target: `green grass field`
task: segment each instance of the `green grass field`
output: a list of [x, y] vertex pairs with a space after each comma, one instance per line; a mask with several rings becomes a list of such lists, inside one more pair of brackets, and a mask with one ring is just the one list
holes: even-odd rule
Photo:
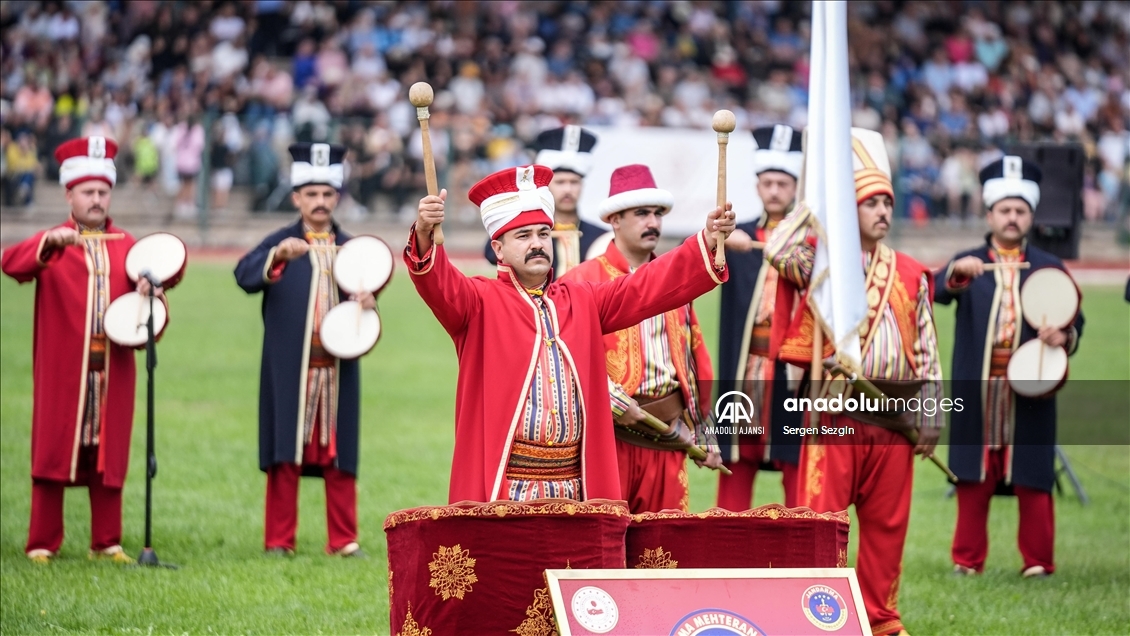
[[[384, 336], [363, 364], [362, 455], [358, 487], [361, 542], [372, 558], [362, 561], [336, 560], [321, 553], [325, 538], [324, 501], [320, 480], [305, 480], [301, 497], [298, 556], [290, 560], [263, 557], [262, 534], [265, 478], [257, 466], [257, 389], [261, 334], [259, 301], [236, 288], [229, 264], [193, 263], [184, 282], [171, 295], [173, 319], [159, 348], [157, 436], [160, 473], [155, 482], [154, 544], [161, 559], [181, 565], [178, 571], [125, 568], [87, 561], [89, 510], [84, 489], [69, 490], [66, 508], [67, 538], [58, 561], [46, 567], [31, 565], [24, 556], [30, 495], [31, 343], [33, 287], [0, 280], [0, 632], [14, 634], [68, 632], [131, 633], [388, 633], [384, 518], [392, 510], [445, 503], [452, 445], [456, 363], [453, 345], [402, 274], [380, 297]], [[1094, 503], [1084, 508], [1070, 495], [1057, 497], [1057, 574], [1045, 580], [1021, 581], [1015, 541], [1017, 513], [1015, 499], [996, 499], [991, 520], [991, 551], [985, 576], [956, 580], [949, 573], [955, 502], [945, 497], [946, 485], [932, 466], [919, 463], [899, 606], [910, 631], [919, 634], [1130, 634], [1130, 447], [1077, 446], [1066, 449]], [[1087, 288], [1084, 306], [1089, 321], [1081, 349], [1072, 362], [1072, 379], [1130, 380], [1130, 310], [1116, 288]], [[139, 354], [139, 390], [130, 478], [125, 489], [124, 545], [135, 556], [143, 544], [144, 375]], [[691, 470], [692, 511], [707, 509], [713, 503], [717, 479], [706, 470]], [[717, 293], [697, 304], [709, 343], [715, 345]], [[938, 319], [947, 373], [953, 311], [942, 307]], [[779, 480], [771, 473], [758, 482], [758, 504], [779, 499]], [[1086, 425], [1061, 412], [1060, 427]]]

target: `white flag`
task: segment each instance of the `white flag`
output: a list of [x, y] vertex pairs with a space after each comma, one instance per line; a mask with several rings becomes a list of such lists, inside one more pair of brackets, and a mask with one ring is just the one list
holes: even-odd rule
[[857, 372], [861, 370], [860, 329], [868, 315], [853, 170], [851, 127], [851, 106], [848, 74], [847, 7], [844, 1], [825, 2], [815, 1], [812, 10], [811, 53], [805, 174], [802, 198], [815, 217], [818, 237], [809, 295], [809, 303], [818, 321], [831, 336], [835, 346], [837, 360], [847, 368]]

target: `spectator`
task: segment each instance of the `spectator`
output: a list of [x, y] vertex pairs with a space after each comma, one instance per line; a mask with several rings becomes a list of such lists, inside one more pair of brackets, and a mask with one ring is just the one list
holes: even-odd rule
[[291, 115], [296, 138], [300, 142], [326, 142], [329, 134], [329, 128], [332, 118], [330, 113], [323, 102], [318, 99], [317, 90], [314, 86], [307, 86], [302, 90], [302, 95], [294, 105]]
[[293, 60], [293, 80], [295, 87], [301, 89], [317, 77], [315, 66], [316, 62], [315, 51], [315, 43], [313, 39], [307, 38], [300, 42]]
[[192, 218], [196, 210], [195, 197], [196, 180], [202, 168], [202, 156], [205, 145], [205, 133], [203, 127], [197, 120], [197, 116], [187, 109], [171, 132], [169, 142], [173, 150], [175, 166], [180, 185], [174, 213], [177, 218], [185, 219]]
[[28, 206], [33, 202], [36, 178], [40, 170], [34, 136], [30, 132], [22, 131], [16, 135], [15, 143], [7, 143], [6, 154], [6, 168], [9, 185], [13, 191], [10, 204], [22, 206]]
[[210, 161], [211, 177], [210, 182], [212, 198], [212, 211], [220, 213], [226, 210], [228, 200], [233, 183], [234, 175], [232, 168], [232, 160], [233, 154], [225, 138], [225, 128], [223, 120], [218, 120], [213, 124], [210, 148]]
[[241, 38], [244, 34], [246, 24], [243, 18], [237, 14], [237, 7], [235, 2], [226, 2], [221, 5], [217, 15], [210, 21], [209, 32], [213, 39], [219, 42], [230, 42]]
[[133, 140], [132, 147], [134, 166], [134, 175], [136, 179], [147, 191], [154, 185], [160, 170], [160, 151], [153, 137], [153, 124], [147, 124], [144, 132]]

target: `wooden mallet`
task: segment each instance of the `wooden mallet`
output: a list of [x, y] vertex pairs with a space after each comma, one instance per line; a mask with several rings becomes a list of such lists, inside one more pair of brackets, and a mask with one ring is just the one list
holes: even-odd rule
[[[433, 88], [427, 82], [417, 82], [410, 87], [409, 94], [409, 101], [416, 107], [422, 135], [423, 161], [428, 195], [434, 196], [439, 194], [437, 179], [430, 137], [429, 122], [430, 117], [429, 108], [434, 98]], [[444, 238], [441, 226], [436, 224], [433, 238], [435, 245], [443, 245]]]
[[[716, 112], [713, 117], [712, 126], [717, 133], [718, 155], [717, 206], [725, 211], [727, 200], [727, 154], [726, 154], [729, 135], [736, 127], [736, 117], [731, 111], [723, 109]], [[722, 268], [726, 264], [724, 242], [726, 238], [726, 232], [718, 231], [715, 235], [717, 246], [715, 256], [715, 267]]]

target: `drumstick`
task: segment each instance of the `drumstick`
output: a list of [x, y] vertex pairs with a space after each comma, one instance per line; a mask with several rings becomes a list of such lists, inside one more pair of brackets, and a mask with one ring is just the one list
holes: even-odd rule
[[[1041, 345], [1039, 349], [1038, 362], [1037, 381], [1042, 381], [1042, 366], [1044, 350], [1047, 345], [1041, 341]], [[1041, 316], [1040, 327], [1041, 331], [1046, 325], [1046, 314]]]
[[335, 251], [343, 246], [335, 245], [310, 244], [308, 249], [317, 250], [322, 250]]
[[104, 240], [108, 241], [113, 240], [119, 240], [124, 239], [125, 235], [121, 233], [112, 233], [108, 234], [79, 234], [79, 240], [86, 241], [93, 241]]
[[[356, 324], [356, 335], [360, 335], [361, 328], [362, 312], [363, 310], [361, 302], [357, 301]], [[358, 284], [357, 289], [362, 289], [363, 282], [362, 278], [362, 274], [358, 273]]]
[[[717, 194], [717, 206], [725, 211], [727, 200], [727, 175], [726, 171], [727, 159], [727, 147], [729, 135], [736, 127], [736, 118], [731, 111], [723, 109], [716, 112], [711, 123], [717, 134], [718, 154]], [[726, 236], [725, 232], [717, 231], [715, 235], [717, 245], [715, 257], [715, 267], [722, 268], [726, 264], [724, 243]]]
[[994, 262], [992, 263], [987, 263], [983, 265], [983, 269], [987, 271], [1005, 269], [1028, 269], [1032, 266], [1030, 262]]
[[[428, 194], [433, 196], [439, 194], [436, 172], [432, 150], [429, 125], [430, 114], [428, 108], [433, 101], [434, 95], [432, 87], [427, 82], [417, 82], [410, 87], [409, 96], [410, 101], [417, 109], [417, 116], [420, 124], [424, 166], [427, 189]], [[437, 224], [434, 229], [434, 244], [443, 246], [444, 238], [441, 226]]]

